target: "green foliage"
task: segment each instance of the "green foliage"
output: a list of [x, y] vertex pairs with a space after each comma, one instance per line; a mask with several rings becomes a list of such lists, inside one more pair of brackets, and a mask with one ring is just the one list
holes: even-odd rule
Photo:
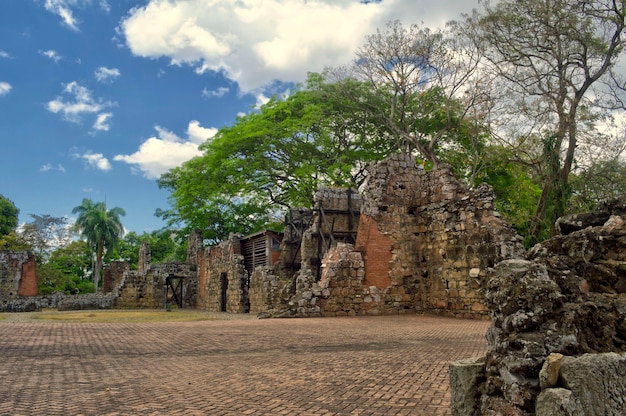
[[[506, 148], [498, 146], [488, 146], [485, 152], [485, 165], [476, 178], [476, 184], [487, 183], [493, 187], [495, 195], [494, 203], [498, 212], [523, 236], [527, 235], [533, 218], [534, 212], [541, 194], [541, 186], [532, 179], [524, 165], [513, 161], [512, 151]], [[529, 241], [527, 245], [533, 245]]]
[[115, 250], [109, 253], [105, 257], [105, 261], [117, 260], [118, 259], [128, 261], [132, 269], [136, 269], [138, 264], [138, 255], [141, 244], [145, 242], [150, 246], [151, 258], [151, 262], [156, 264], [167, 262], [184, 261], [186, 253], [186, 245], [181, 255], [180, 245], [178, 241], [177, 234], [167, 229], [162, 229], [139, 235], [134, 232], [129, 232], [119, 242]]
[[95, 291], [95, 286], [89, 279], [87, 272], [91, 265], [91, 252], [86, 242], [82, 241], [75, 241], [64, 247], [60, 248], [52, 252], [47, 262], [39, 265], [37, 272], [39, 283], [39, 293], [44, 294], [49, 294], [57, 291], [69, 294], [87, 293], [91, 293]]
[[14, 231], [7, 234], [0, 237], [0, 250], [23, 251], [29, 251], [33, 249], [30, 244], [22, 238], [22, 236], [18, 234]]
[[174, 210], [157, 212], [172, 224], [183, 222], [189, 227], [203, 230], [205, 239], [215, 242], [227, 237], [229, 233], [249, 234], [264, 228], [275, 228], [285, 207], [308, 207], [312, 205], [314, 192], [322, 185], [351, 187], [357, 188], [363, 179], [363, 163], [384, 157], [389, 148], [379, 138], [368, 120], [355, 112], [347, 112], [342, 98], [325, 85], [320, 74], [310, 74], [308, 86], [283, 99], [273, 98], [258, 110], [237, 119], [236, 124], [220, 129], [215, 137], [200, 146], [204, 154], [163, 175], [158, 182], [161, 187], [171, 190], [170, 201]]
[[575, 213], [586, 212], [595, 209], [598, 201], [606, 199], [613, 199], [626, 196], [626, 162], [619, 159], [614, 159], [610, 160], [597, 162], [581, 169], [571, 176], [570, 184], [572, 190], [571, 203], [569, 207], [569, 213]]
[[0, 238], [5, 236], [14, 231], [18, 224], [18, 220], [19, 210], [12, 201], [0, 194]]

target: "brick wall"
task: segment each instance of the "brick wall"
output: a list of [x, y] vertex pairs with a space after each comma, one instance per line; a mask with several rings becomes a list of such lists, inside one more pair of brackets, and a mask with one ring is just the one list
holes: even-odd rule
[[0, 250], [0, 300], [5, 300], [13, 298], [17, 296], [33, 296], [38, 294], [38, 288], [36, 270], [36, 261], [33, 253], [25, 251], [14, 251]]
[[22, 269], [21, 278], [19, 282], [18, 295], [23, 296], [36, 296], [38, 293], [38, 283], [36, 269], [36, 261], [34, 255], [30, 255], [26, 261], [22, 265]]
[[355, 246], [355, 250], [361, 252], [363, 257], [365, 270], [365, 279], [363, 283], [366, 286], [374, 286], [378, 288], [388, 288], [391, 284], [390, 272], [392, 257], [392, 248], [393, 242], [390, 236], [381, 233], [378, 227], [378, 223], [371, 217], [361, 215], [359, 223], [357, 239]]

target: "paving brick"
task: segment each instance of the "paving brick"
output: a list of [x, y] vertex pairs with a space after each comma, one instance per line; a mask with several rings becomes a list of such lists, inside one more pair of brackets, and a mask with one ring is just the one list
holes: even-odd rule
[[406, 315], [398, 316], [294, 319], [290, 320], [228, 320], [170, 323], [59, 323], [24, 321], [0, 321], [0, 415], [101, 415], [116, 416], [139, 415], [292, 415], [309, 416], [332, 415], [450, 415], [447, 370], [450, 361], [484, 354], [486, 347], [485, 334], [488, 322]]

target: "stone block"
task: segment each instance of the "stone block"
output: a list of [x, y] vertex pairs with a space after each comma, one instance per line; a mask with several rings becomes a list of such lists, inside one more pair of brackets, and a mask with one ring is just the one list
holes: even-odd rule
[[584, 415], [590, 416], [609, 415], [613, 416], [626, 415], [626, 356], [615, 353], [604, 353], [600, 354], [585, 354], [579, 357], [564, 357], [561, 365], [560, 374], [561, 385], [572, 391], [580, 404]]
[[542, 389], [545, 388], [556, 386], [558, 381], [559, 373], [562, 361], [564, 357], [561, 353], [551, 353], [545, 361], [539, 374], [540, 385]]
[[585, 414], [575, 397], [572, 391], [561, 388], [550, 388], [542, 391], [538, 396], [535, 409], [535, 416], [585, 416]]
[[470, 416], [474, 415], [478, 407], [478, 386], [479, 382], [485, 375], [485, 357], [475, 357], [452, 362], [449, 367], [449, 371], [451, 398], [451, 410], [453, 416]]

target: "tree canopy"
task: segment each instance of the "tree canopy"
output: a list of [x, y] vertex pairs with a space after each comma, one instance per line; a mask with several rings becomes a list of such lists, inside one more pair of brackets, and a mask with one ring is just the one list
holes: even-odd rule
[[238, 118], [235, 124], [220, 129], [215, 137], [200, 146], [204, 154], [163, 175], [159, 181], [160, 186], [171, 190], [170, 200], [175, 212], [161, 213], [175, 221], [183, 221], [205, 232], [205, 237], [216, 242], [233, 232], [246, 234], [280, 221], [283, 210], [287, 207], [311, 207], [315, 190], [322, 185], [357, 188], [363, 181], [363, 169], [367, 162], [383, 158], [392, 148], [383, 138], [385, 133], [377, 129], [362, 113], [346, 111], [346, 103], [334, 96], [334, 100], [329, 99], [328, 90], [320, 74], [310, 74], [306, 87], [295, 91], [287, 97], [274, 97], [256, 111]]
[[199, 147], [204, 154], [161, 176], [159, 186], [169, 190], [171, 209], [156, 213], [171, 223], [204, 230], [204, 237], [214, 243], [234, 232], [244, 234], [276, 226], [286, 207], [310, 207], [316, 190], [321, 186], [360, 187], [364, 180], [364, 166], [397, 151], [408, 152], [427, 167], [448, 164], [472, 186], [485, 182], [495, 187], [497, 208], [531, 243], [547, 237], [556, 219], [574, 207], [588, 207], [595, 198], [623, 193], [625, 187], [623, 154], [626, 148], [626, 133], [606, 133], [606, 126], [613, 123], [619, 128], [615, 111], [624, 111], [625, 82], [615, 66], [623, 55], [626, 2], [610, 0], [502, 0], [493, 5], [483, 1], [481, 10], [438, 30], [392, 22], [367, 38], [350, 65], [310, 74], [305, 85], [296, 87], [288, 96], [277, 96], [233, 122]]
[[539, 157], [524, 162], [540, 165], [542, 194], [538, 203], [530, 232], [537, 238], [554, 224], [555, 220], [565, 212], [571, 191], [568, 177], [575, 166], [575, 156], [585, 130], [591, 128], [590, 134], [598, 134], [595, 123], [606, 117], [607, 111], [623, 109], [623, 101], [619, 97], [625, 88], [620, 74], [612, 70], [623, 52], [626, 3], [621, 0], [501, 0], [495, 6], [485, 3], [483, 11], [468, 18], [464, 27], [465, 33], [483, 52], [486, 68], [493, 73], [491, 98], [500, 103], [499, 117], [492, 119], [499, 124], [494, 131], [507, 136], [510, 146], [520, 145], [529, 137], [539, 137], [542, 142], [536, 153]]
[[0, 194], [0, 237], [6, 236], [18, 226], [18, 220], [19, 210], [11, 200]]

